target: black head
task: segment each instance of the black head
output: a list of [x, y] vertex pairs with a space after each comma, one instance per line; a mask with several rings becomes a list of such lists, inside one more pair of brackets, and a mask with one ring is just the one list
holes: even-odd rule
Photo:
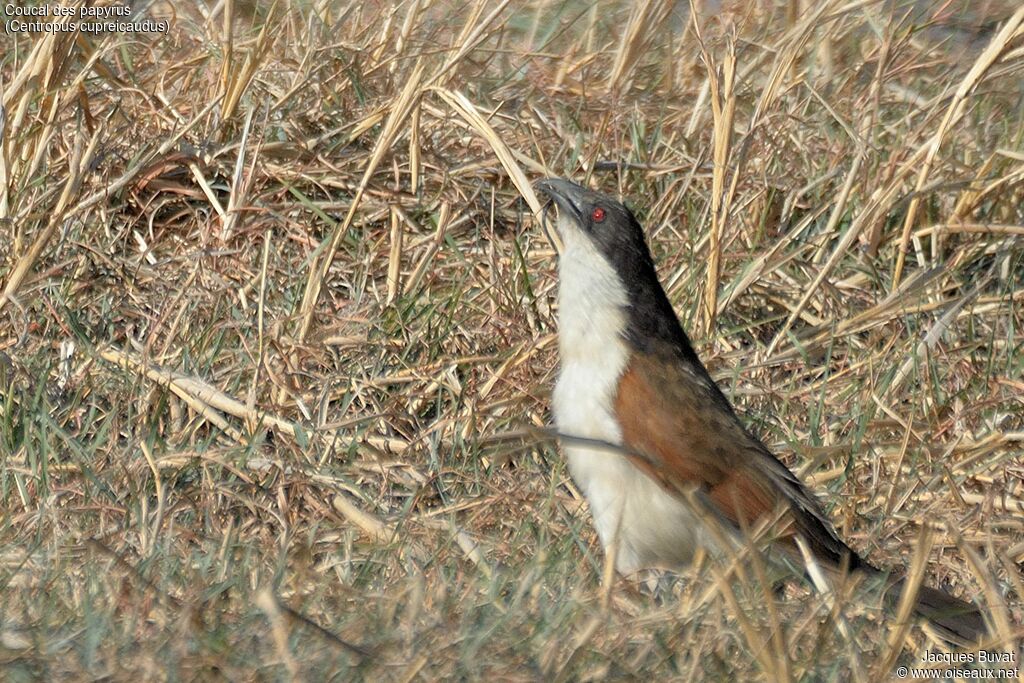
[[[626, 299], [629, 304], [626, 338], [635, 347], [648, 352], [667, 347], [686, 358], [697, 360], [693, 350], [658, 280], [654, 264], [641, 227], [633, 214], [626, 206], [612, 198], [563, 179], [544, 179], [534, 186], [553, 200], [559, 211], [558, 229], [567, 247], [561, 258], [588, 258], [595, 251], [613, 268], [626, 291]], [[593, 246], [594, 250], [572, 250], [570, 245], [583, 239]]]
[[613, 264], [625, 254], [631, 253], [645, 256], [650, 260], [642, 229], [633, 214], [626, 206], [612, 198], [563, 179], [546, 179], [536, 183], [536, 188], [549, 196], [558, 207], [560, 213], [559, 230], [563, 239], [570, 240], [575, 236], [567, 232], [578, 230]]

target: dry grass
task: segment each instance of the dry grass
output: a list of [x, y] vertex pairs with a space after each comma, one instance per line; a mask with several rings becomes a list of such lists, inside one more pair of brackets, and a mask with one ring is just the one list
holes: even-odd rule
[[1024, 552], [1024, 118], [1024, 16], [1013, 3], [844, 2], [753, 2], [700, 10], [699, 37], [683, 4], [545, 2], [228, 2], [216, 6], [155, 4], [146, 12], [171, 22], [168, 34], [8, 36], [0, 57], [3, 116], [0, 176], [0, 664], [9, 680], [52, 679], [580, 679], [882, 680], [938, 644], [918, 626], [904, 629], [870, 586], [787, 586], [788, 601], [775, 603], [756, 562], [705, 563], [651, 595], [622, 580], [601, 589], [601, 559], [586, 511], [552, 444], [527, 434], [548, 423], [547, 396], [555, 366], [554, 253], [538, 226], [530, 180], [547, 174], [572, 176], [626, 197], [644, 220], [671, 297], [710, 367], [758, 433], [818, 488], [842, 535], [877, 563], [913, 569], [928, 581], [987, 604], [1005, 648], [1020, 630]]

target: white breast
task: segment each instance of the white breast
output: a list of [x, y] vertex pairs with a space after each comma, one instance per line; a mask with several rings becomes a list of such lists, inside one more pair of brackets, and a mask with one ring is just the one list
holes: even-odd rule
[[[621, 431], [612, 411], [619, 381], [628, 364], [629, 352], [622, 335], [626, 322], [627, 293], [617, 273], [586, 237], [572, 228], [560, 230], [565, 248], [559, 267], [559, 341], [561, 368], [552, 399], [553, 411], [558, 430], [565, 435], [599, 440], [614, 445], [621, 445]], [[578, 444], [563, 441], [570, 473], [589, 503], [596, 530], [606, 550], [617, 540], [616, 569], [625, 574], [650, 566], [677, 566], [689, 563], [698, 542], [706, 541], [690, 508], [668, 493], [616, 451]]]

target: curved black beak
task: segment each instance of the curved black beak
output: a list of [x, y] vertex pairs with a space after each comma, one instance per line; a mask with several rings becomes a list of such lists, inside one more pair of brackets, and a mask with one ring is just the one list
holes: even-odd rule
[[582, 221], [584, 214], [584, 207], [586, 195], [591, 194], [589, 190], [573, 182], [559, 178], [548, 178], [535, 182], [535, 189], [549, 196], [562, 212], [566, 213], [578, 222]]

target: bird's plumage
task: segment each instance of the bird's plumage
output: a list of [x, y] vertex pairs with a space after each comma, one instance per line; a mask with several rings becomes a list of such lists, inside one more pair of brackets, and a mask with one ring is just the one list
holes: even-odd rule
[[[742, 423], [698, 358], [658, 280], [642, 228], [624, 204], [565, 180], [548, 178], [537, 185], [559, 208], [558, 228], [564, 247], [559, 263], [559, 342], [561, 365], [551, 404], [559, 432], [568, 437], [564, 445], [571, 475], [587, 497], [598, 533], [606, 549], [616, 549], [615, 567], [625, 574], [647, 567], [676, 567], [688, 563], [698, 548], [717, 552], [720, 536], [707, 529], [707, 518], [694, 509], [692, 493], [707, 506], [709, 512], [734, 532], [777, 517], [777, 547], [794, 556], [799, 537], [822, 565], [833, 569], [880, 573], [839, 539], [815, 497]], [[918, 597], [918, 609], [954, 641], [969, 643], [985, 633], [984, 621], [975, 607], [933, 589], [923, 588]], [[601, 441], [616, 448], [600, 448], [581, 440]]]

